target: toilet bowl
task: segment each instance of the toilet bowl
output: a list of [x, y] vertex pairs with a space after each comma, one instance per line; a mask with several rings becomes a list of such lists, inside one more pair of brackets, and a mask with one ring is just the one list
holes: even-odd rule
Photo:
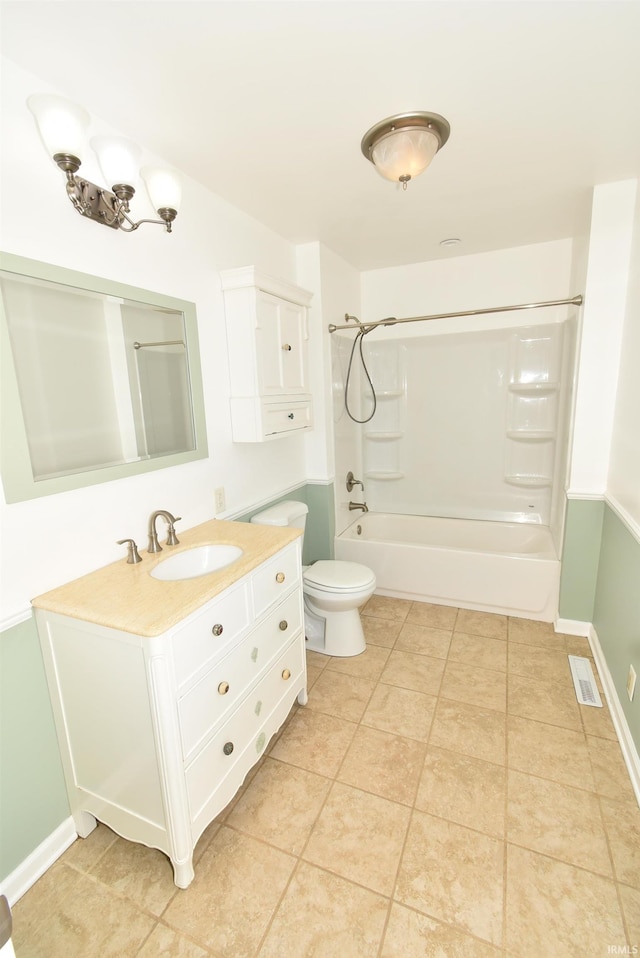
[[[366, 649], [366, 643], [358, 609], [367, 602], [375, 590], [376, 580], [372, 570], [358, 563], [336, 560], [320, 560], [303, 568], [303, 585], [306, 649], [333, 656], [356, 656]], [[251, 518], [251, 523], [301, 528], [304, 532], [308, 508], [305, 503], [287, 500], [261, 512]]]

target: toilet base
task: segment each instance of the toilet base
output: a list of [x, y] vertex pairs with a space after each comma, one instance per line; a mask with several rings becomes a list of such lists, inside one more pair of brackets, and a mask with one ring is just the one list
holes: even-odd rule
[[366, 643], [358, 608], [334, 613], [329, 612], [319, 615], [311, 609], [305, 596], [305, 625], [306, 649], [323, 654], [336, 657], [349, 657], [358, 655], [365, 651]]

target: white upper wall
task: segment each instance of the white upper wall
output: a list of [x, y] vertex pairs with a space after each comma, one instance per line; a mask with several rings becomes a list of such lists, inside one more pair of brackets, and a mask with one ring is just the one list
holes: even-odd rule
[[626, 316], [622, 334], [621, 357], [616, 402], [607, 493], [627, 514], [640, 532], [640, 443], [639, 434], [640, 412], [640, 378], [638, 371], [640, 356], [640, 190], [636, 196], [632, 245], [626, 308]]
[[[78, 216], [65, 195], [64, 176], [45, 154], [25, 99], [34, 92], [57, 92], [5, 59], [2, 63], [2, 247], [5, 251], [189, 300], [196, 303], [204, 385], [209, 452], [207, 460], [41, 499], [10, 505], [0, 502], [2, 620], [23, 612], [32, 597], [125, 555], [116, 540], [132, 536], [144, 550], [148, 514], [163, 507], [182, 517], [178, 532], [214, 516], [213, 489], [224, 486], [228, 513], [236, 513], [305, 481], [305, 440], [298, 436], [262, 444], [239, 444], [231, 442], [228, 371], [223, 302], [218, 271], [252, 264], [277, 277], [296, 282], [296, 247], [191, 180], [183, 182], [183, 205], [171, 236], [158, 226], [146, 225], [131, 235], [108, 229]], [[135, 218], [153, 215], [142, 189], [132, 202]], [[99, 172], [88, 161], [81, 170], [88, 178], [100, 183]], [[142, 162], [161, 163], [161, 158], [145, 155]], [[97, 124], [92, 133], [115, 132]]]

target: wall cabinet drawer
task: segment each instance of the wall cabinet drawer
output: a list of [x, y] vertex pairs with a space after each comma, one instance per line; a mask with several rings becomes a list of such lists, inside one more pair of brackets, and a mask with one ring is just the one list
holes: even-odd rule
[[176, 630], [172, 638], [172, 650], [177, 684], [180, 689], [213, 658], [220, 655], [229, 644], [240, 637], [249, 627], [252, 621], [250, 609], [250, 596], [248, 583], [230, 590], [188, 623]]
[[301, 559], [298, 547], [294, 545], [282, 551], [262, 565], [252, 578], [252, 589], [254, 613], [257, 618], [265, 612], [269, 607], [277, 602], [300, 581], [302, 572], [301, 565]]
[[211, 741], [186, 769], [186, 778], [188, 798], [192, 821], [196, 818], [212, 794], [232, 771], [247, 750], [253, 750], [253, 761], [257, 760], [268, 744], [267, 733], [264, 729], [270, 715], [299, 678], [304, 669], [304, 648], [297, 638], [285, 650], [265, 677], [247, 697]]
[[297, 402], [263, 403], [262, 414], [262, 426], [264, 437], [267, 438], [296, 430], [309, 429], [313, 425], [311, 400]]
[[206, 674], [179, 702], [180, 727], [184, 759], [188, 761], [204, 742], [219, 720], [233, 709], [246, 690], [300, 630], [302, 626], [300, 605], [298, 593], [294, 592], [272, 611], [264, 622]]

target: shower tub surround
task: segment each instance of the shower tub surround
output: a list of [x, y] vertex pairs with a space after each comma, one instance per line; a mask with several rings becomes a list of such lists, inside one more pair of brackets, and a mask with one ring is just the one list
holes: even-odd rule
[[379, 594], [552, 622], [557, 616], [560, 572], [560, 565], [548, 527], [526, 523], [372, 513], [367, 513], [357, 519], [335, 539], [335, 555], [337, 559], [363, 563], [375, 572]]

